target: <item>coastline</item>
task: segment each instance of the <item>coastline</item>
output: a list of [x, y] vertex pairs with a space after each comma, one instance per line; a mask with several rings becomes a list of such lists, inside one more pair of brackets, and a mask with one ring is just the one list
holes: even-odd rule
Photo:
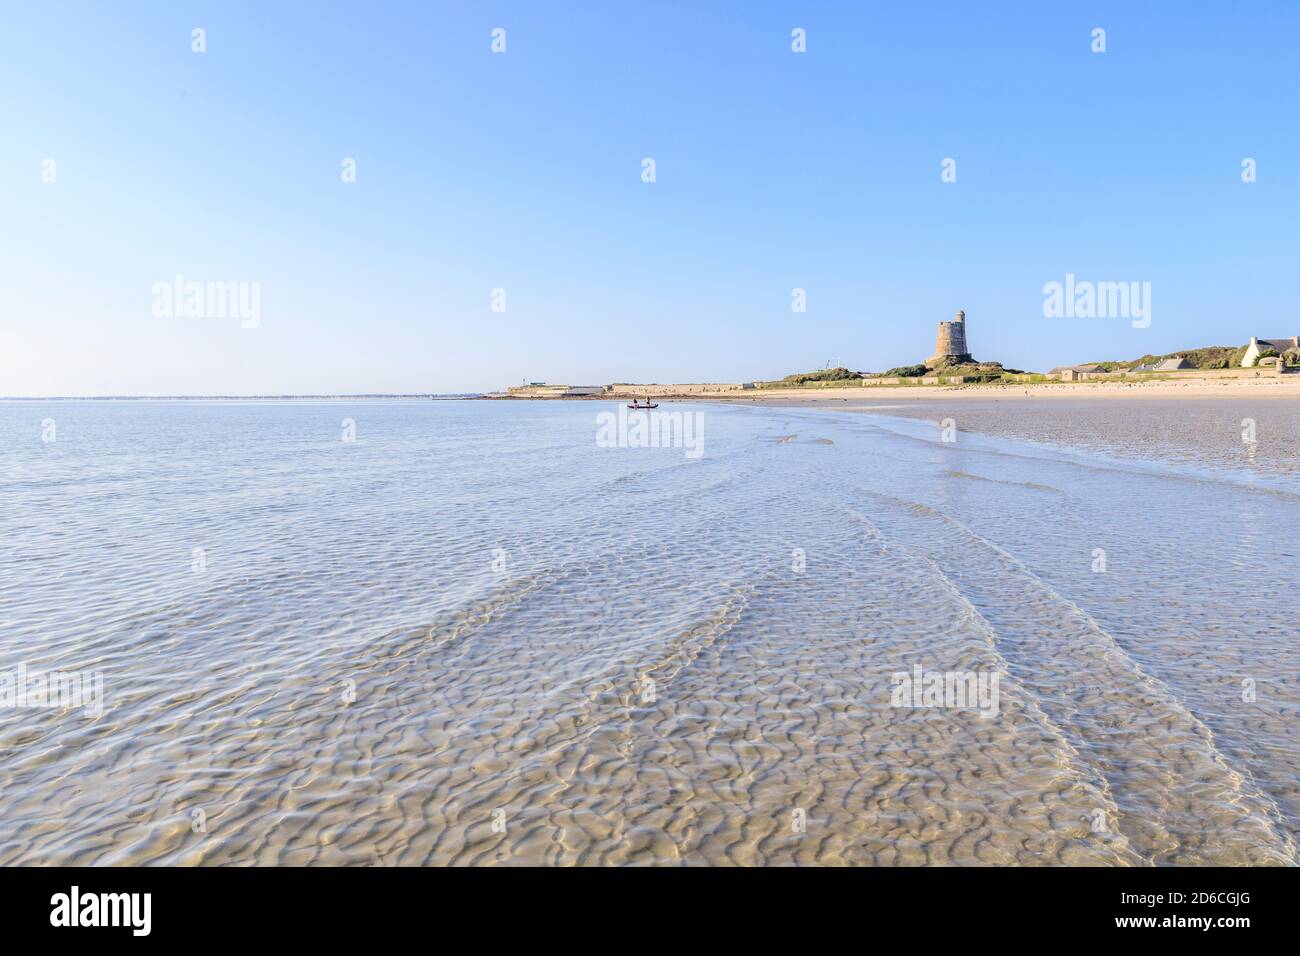
[[1041, 383], [1005, 385], [917, 386], [892, 387], [888, 386], [811, 389], [772, 389], [753, 396], [720, 395], [712, 397], [735, 402], [759, 402], [789, 405], [808, 405], [849, 402], [859, 404], [962, 400], [987, 401], [1032, 398], [1051, 400], [1068, 399], [1213, 399], [1234, 398], [1300, 400], [1300, 374], [1283, 378], [1273, 377], [1256, 379], [1171, 381], [1167, 380], [1143, 382]]
[[621, 401], [648, 396], [657, 401], [719, 401], [737, 403], [804, 405], [848, 401], [860, 403], [963, 399], [994, 400], [1029, 397], [1050, 399], [1109, 398], [1251, 398], [1300, 399], [1300, 374], [1283, 376], [1270, 375], [1257, 378], [1211, 378], [1161, 379], [1138, 381], [1045, 382], [943, 385], [872, 385], [742, 389], [739, 385], [709, 384], [654, 384], [613, 386], [614, 390], [601, 394], [565, 395], [525, 395], [500, 392], [472, 393], [373, 393], [201, 395], [62, 395], [0, 396], [2, 403], [79, 402], [210, 402], [395, 401]]
[[1017, 398], [1041, 398], [1047, 400], [1093, 398], [1106, 399], [1235, 398], [1300, 400], [1300, 375], [1293, 375], [1221, 379], [1190, 377], [1181, 380], [1163, 379], [1134, 382], [1113, 381], [901, 386], [887, 385], [739, 389], [731, 385], [662, 385], [620, 386], [614, 391], [599, 395], [536, 396], [493, 394], [478, 396], [485, 401], [621, 401], [647, 395], [658, 401], [719, 401], [738, 404], [823, 405], [846, 403], [863, 404], [961, 400], [996, 401]]

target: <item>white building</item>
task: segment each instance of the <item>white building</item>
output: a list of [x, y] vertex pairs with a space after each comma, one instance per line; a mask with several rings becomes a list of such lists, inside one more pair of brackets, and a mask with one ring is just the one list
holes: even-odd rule
[[1271, 349], [1281, 355], [1291, 349], [1300, 349], [1300, 336], [1294, 336], [1289, 339], [1259, 339], [1252, 336], [1242, 360], [1241, 366], [1245, 368], [1255, 367], [1261, 353]]

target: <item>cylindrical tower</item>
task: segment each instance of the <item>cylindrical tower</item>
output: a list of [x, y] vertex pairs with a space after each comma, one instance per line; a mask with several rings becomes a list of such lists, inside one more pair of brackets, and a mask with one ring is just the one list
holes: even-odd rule
[[925, 361], [926, 366], [931, 368], [943, 364], [949, 359], [963, 361], [970, 361], [965, 332], [965, 312], [958, 310], [953, 321], [939, 322], [937, 330], [935, 354]]
[[962, 356], [967, 354], [964, 319], [965, 315], [964, 310], [958, 310], [950, 327], [949, 355]]

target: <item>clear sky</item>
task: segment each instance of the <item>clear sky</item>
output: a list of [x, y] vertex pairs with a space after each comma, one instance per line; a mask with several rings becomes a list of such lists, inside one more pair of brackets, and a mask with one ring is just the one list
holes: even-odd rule
[[[838, 362], [867, 371], [916, 362], [932, 351], [935, 323], [964, 308], [974, 356], [1026, 369], [1300, 333], [1295, 297], [1300, 248], [1300, 2], [551, 3], [76, 3], [7, 1], [0, 52], [0, 395], [313, 393], [489, 390], [520, 382], [729, 381], [769, 378]], [[1151, 321], [1043, 317], [1043, 286], [1070, 273], [1082, 280], [1151, 282]], [[154, 314], [156, 282], [258, 282], [261, 321]], [[791, 52], [793, 28], [806, 29], [807, 53]], [[791, 289], [806, 289], [807, 312], [791, 311]], [[956, 182], [940, 181], [943, 159], [956, 159]], [[1257, 182], [1242, 182], [1242, 159], [1255, 159]], [[493, 54], [491, 31], [505, 29], [506, 53]], [[206, 53], [192, 52], [193, 28], [206, 30]], [[1092, 53], [1095, 27], [1106, 29], [1106, 52]], [[342, 181], [344, 159], [356, 160], [356, 183]], [[645, 157], [654, 158], [656, 182], [641, 181]], [[496, 288], [505, 289], [505, 312], [491, 310]]]

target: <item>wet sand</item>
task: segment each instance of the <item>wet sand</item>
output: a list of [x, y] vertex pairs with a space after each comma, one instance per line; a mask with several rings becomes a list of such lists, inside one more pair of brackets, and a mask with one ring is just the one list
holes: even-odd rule
[[1217, 389], [1194, 386], [1128, 389], [1111, 386], [1060, 386], [1029, 392], [1010, 389], [895, 389], [887, 396], [793, 396], [764, 402], [770, 406], [866, 414], [951, 424], [957, 430], [1118, 456], [1136, 461], [1176, 462], [1192, 467], [1209, 466], [1240, 470], [1247, 474], [1296, 475], [1300, 435], [1300, 387], [1300, 375], [1280, 387], [1237, 387]]

